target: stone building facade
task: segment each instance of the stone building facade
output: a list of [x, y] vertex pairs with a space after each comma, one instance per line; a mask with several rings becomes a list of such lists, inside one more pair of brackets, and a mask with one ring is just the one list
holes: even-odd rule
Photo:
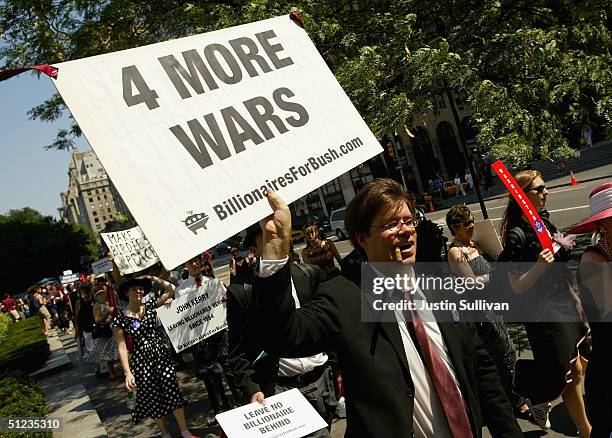
[[117, 206], [125, 205], [116, 191], [112, 189], [111, 181], [102, 165], [93, 151], [80, 152], [77, 150], [73, 150], [68, 170], [69, 182], [67, 191], [60, 193], [62, 205], [58, 210], [61, 219], [68, 223], [79, 223], [87, 226], [96, 234], [103, 230], [106, 224], [114, 219], [118, 210]]
[[453, 180], [458, 173], [463, 181], [468, 165], [467, 160], [473, 158], [466, 156], [460, 145], [459, 137], [462, 132], [470, 153], [476, 147], [475, 138], [476, 132], [472, 125], [470, 106], [460, 94], [454, 92], [451, 97], [461, 124], [457, 126], [451, 109], [450, 94], [437, 95], [433, 109], [418, 116], [413, 127], [401, 127], [382, 141], [384, 152], [294, 202], [291, 206], [292, 214], [297, 215], [309, 214], [327, 219], [332, 210], [343, 207], [349, 202], [363, 185], [377, 177], [390, 177], [404, 184], [407, 189], [419, 194], [429, 191], [429, 181], [438, 173], [446, 181]]

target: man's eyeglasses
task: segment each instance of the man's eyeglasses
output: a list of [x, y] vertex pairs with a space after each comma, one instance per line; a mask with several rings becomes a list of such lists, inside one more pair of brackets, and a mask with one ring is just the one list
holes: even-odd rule
[[411, 218], [398, 221], [393, 221], [383, 225], [378, 225], [370, 226], [370, 228], [383, 228], [392, 233], [399, 232], [402, 226], [405, 225], [414, 230], [419, 226], [420, 220], [416, 218]]
[[545, 185], [541, 185], [536, 187], [527, 189], [527, 191], [534, 191], [539, 194], [541, 194], [546, 190], [546, 186]]

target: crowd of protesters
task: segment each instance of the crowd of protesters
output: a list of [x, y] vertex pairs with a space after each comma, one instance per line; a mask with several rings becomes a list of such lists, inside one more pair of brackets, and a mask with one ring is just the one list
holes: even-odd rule
[[[245, 257], [235, 248], [230, 249], [229, 284], [225, 286], [228, 328], [176, 354], [154, 310], [183, 295], [206, 287], [216, 277], [209, 251], [184, 263], [180, 272], [167, 272], [160, 263], [138, 273], [122, 276], [115, 265], [112, 273], [65, 288], [54, 284], [31, 287], [24, 300], [4, 295], [0, 306], [16, 321], [38, 314], [45, 334], [53, 325], [66, 334], [73, 329], [84, 356], [102, 377], [119, 378], [115, 366], [118, 360], [127, 390], [135, 393], [131, 412], [134, 423], [152, 417], [164, 437], [170, 436], [163, 418], [172, 413], [184, 438], [194, 437], [187, 427], [183, 398], [175, 368], [185, 366], [184, 354], [193, 358], [193, 375], [201, 380], [213, 408], [207, 424], [216, 425], [215, 414], [249, 403], [264, 403], [267, 397], [297, 387], [329, 426], [308, 436], [329, 437], [333, 418], [347, 414], [347, 437], [393, 436], [438, 437], [480, 436], [483, 425], [496, 437], [522, 437], [516, 418], [527, 419], [547, 431], [552, 400], [561, 397], [581, 437], [608, 437], [612, 431], [612, 359], [609, 344], [612, 295], [607, 289], [612, 275], [608, 265], [612, 240], [612, 182], [599, 186], [590, 195], [592, 215], [569, 233], [593, 233], [593, 241], [582, 256], [576, 283], [567, 268], [556, 276], [545, 275], [549, 265], [568, 261], [574, 241], [555, 227], [545, 209], [548, 191], [540, 173], [525, 170], [514, 177], [543, 219], [545, 230], [556, 244], [556, 252], [543, 248], [520, 206], [510, 197], [501, 225], [502, 250], [497, 262], [524, 262], [505, 274], [514, 294], [536, 297], [532, 317], [524, 325], [534, 357], [531, 366], [519, 370], [516, 349], [502, 315], [486, 310], [477, 323], [448, 323], [417, 311], [396, 311], [394, 322], [370, 323], [361, 322], [360, 273], [353, 266], [387, 275], [411, 271], [417, 261], [432, 261], [432, 254], [445, 262], [453, 276], [477, 279], [485, 285], [492, 283], [494, 258], [474, 241], [475, 219], [469, 208], [463, 204], [450, 207], [445, 220], [453, 239], [445, 252], [440, 250], [441, 235], [398, 182], [382, 179], [366, 184], [347, 207], [345, 225], [354, 251], [344, 258], [315, 222], [308, 222], [303, 228], [306, 244], [300, 256], [293, 251], [290, 210], [272, 190], [267, 195], [274, 214], [246, 230], [245, 246], [250, 249]], [[456, 194], [465, 193], [460, 177], [456, 175]], [[438, 176], [430, 183], [434, 191], [442, 189]], [[466, 172], [467, 191], [473, 190], [473, 178]], [[581, 397], [584, 379], [587, 398]]]

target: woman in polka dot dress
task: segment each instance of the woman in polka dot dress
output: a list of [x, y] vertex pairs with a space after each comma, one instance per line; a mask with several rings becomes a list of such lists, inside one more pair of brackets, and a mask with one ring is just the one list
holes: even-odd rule
[[[174, 285], [151, 275], [126, 280], [119, 288], [119, 293], [129, 300], [125, 310], [114, 318], [113, 325], [119, 349], [119, 356], [125, 376], [125, 383], [128, 390], [137, 387], [135, 406], [132, 412], [132, 418], [135, 424], [147, 416], [154, 419], [164, 438], [171, 437], [162, 419], [172, 411], [184, 438], [197, 438], [187, 429], [184, 410], [185, 401], [180, 391], [171, 356], [160, 337], [156, 328], [156, 309], [174, 297]], [[156, 300], [149, 300], [146, 304], [141, 301], [152, 286], [153, 280], [165, 289], [165, 293]], [[127, 334], [133, 342], [129, 359], [125, 339]]]

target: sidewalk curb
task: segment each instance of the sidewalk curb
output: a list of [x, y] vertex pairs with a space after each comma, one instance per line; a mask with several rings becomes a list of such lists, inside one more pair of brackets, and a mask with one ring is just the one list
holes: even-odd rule
[[40, 369], [29, 374], [30, 377], [40, 380], [62, 371], [62, 370], [71, 366], [71, 362], [64, 349], [63, 345], [59, 339], [57, 333], [53, 336], [47, 336], [47, 342], [49, 345], [50, 355], [44, 366]]
[[[454, 205], [458, 202], [463, 202], [467, 204], [471, 204], [472, 203], [477, 204], [478, 200], [473, 193], [469, 195], [474, 197], [473, 201], [472, 199], [466, 200], [464, 196], [464, 198], [448, 198], [444, 201], [450, 199], [454, 200], [457, 199], [457, 202], [451, 203], [448, 206], [444, 204], [440, 205], [439, 209], [447, 209]], [[612, 173], [607, 175], [599, 176], [590, 178], [580, 179], [577, 183], [586, 183], [603, 179], [612, 179]], [[507, 191], [504, 193], [483, 198], [483, 202], [493, 201], [503, 199], [508, 197]], [[571, 181], [566, 183], [558, 184], [547, 186], [547, 189], [554, 189], [558, 188], [571, 186]]]
[[103, 438], [108, 436], [99, 416], [84, 386], [79, 383], [70, 383], [62, 371], [72, 367], [72, 363], [60, 338], [56, 335], [48, 338], [51, 351], [51, 355], [45, 367], [31, 375], [38, 379], [49, 409], [48, 417], [60, 418], [62, 422], [61, 431], [53, 433], [55, 438], [73, 438], [83, 436], [94, 438]]
[[[602, 179], [605, 179], [612, 178], [612, 174], [608, 174], [610, 175], [607, 175], [580, 180], [579, 183], [586, 183]], [[493, 197], [483, 199], [485, 201], [498, 200], [503, 198], [507, 198], [508, 194], [504, 194], [500, 195], [497, 195]], [[566, 183], [554, 185], [547, 187], [547, 189], [554, 189], [558, 188], [571, 186], [571, 182], [567, 182], [569, 183]]]

